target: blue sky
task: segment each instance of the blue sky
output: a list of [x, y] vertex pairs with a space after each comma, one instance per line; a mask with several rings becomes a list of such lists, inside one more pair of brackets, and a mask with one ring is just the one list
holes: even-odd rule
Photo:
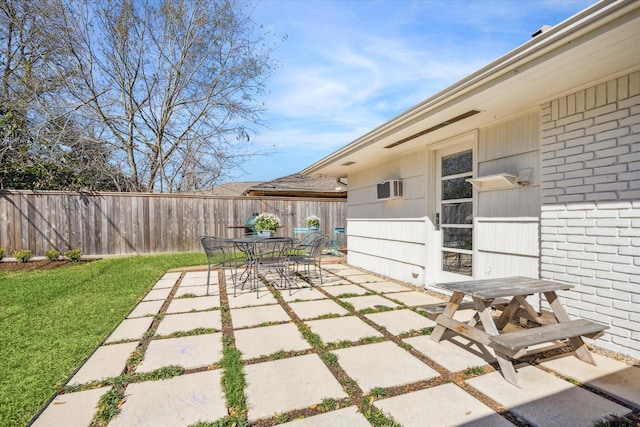
[[483, 1], [478, 0], [454, 1], [419, 0], [369, 1], [263, 0], [254, 4], [253, 20], [280, 37], [287, 36], [278, 46], [272, 57], [279, 62], [279, 67], [268, 83], [269, 94], [265, 99], [268, 109], [263, 118], [268, 127], [252, 138], [254, 149], [273, 152], [269, 157], [256, 157], [235, 173], [231, 181], [267, 181], [298, 172], [336, 150], [527, 41], [535, 31], [545, 24], [554, 25], [596, 2], [576, 0], [537, 1], [517, 0]]

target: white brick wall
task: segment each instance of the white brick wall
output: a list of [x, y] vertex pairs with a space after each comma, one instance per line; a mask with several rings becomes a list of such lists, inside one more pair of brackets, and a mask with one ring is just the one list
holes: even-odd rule
[[610, 326], [608, 333], [597, 341], [596, 345], [640, 359], [640, 71], [630, 74], [554, 100], [541, 106], [541, 169], [542, 173], [541, 250], [541, 277], [575, 284], [577, 288], [562, 295], [569, 314], [604, 323]]

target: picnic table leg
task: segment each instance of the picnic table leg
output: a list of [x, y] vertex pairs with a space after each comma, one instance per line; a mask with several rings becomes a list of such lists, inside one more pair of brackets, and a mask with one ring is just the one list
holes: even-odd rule
[[518, 300], [515, 296], [510, 302], [504, 309], [502, 313], [498, 319], [495, 323], [498, 330], [502, 330], [507, 325], [509, 321], [515, 314], [518, 310], [520, 306], [520, 302]]
[[[474, 297], [473, 299], [478, 313], [482, 322], [485, 332], [491, 335], [498, 335], [499, 331], [495, 323], [491, 314], [491, 306], [486, 304], [482, 298]], [[496, 358], [501, 369], [503, 377], [509, 382], [515, 386], [520, 387], [513, 364], [508, 357], [502, 354], [495, 348]]]
[[[566, 322], [571, 320], [554, 291], [544, 292], [544, 294], [558, 322]], [[584, 362], [596, 365], [596, 363], [592, 355], [586, 346], [582, 338], [580, 336], [569, 339], [572, 348], [575, 352], [577, 357]]]
[[[464, 294], [460, 292], [454, 292], [449, 301], [441, 316], [452, 318], [454, 314], [457, 310], [459, 305], [462, 301]], [[436, 342], [439, 342], [442, 338], [446, 329], [443, 325], [437, 324], [434, 328], [430, 336], [431, 339]]]

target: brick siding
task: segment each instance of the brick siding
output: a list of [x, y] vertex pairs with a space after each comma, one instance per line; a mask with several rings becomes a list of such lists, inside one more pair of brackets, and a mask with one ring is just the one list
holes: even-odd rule
[[541, 176], [542, 180], [541, 241], [541, 277], [576, 284], [575, 289], [562, 295], [569, 314], [597, 321], [611, 326], [606, 335], [597, 341], [596, 345], [640, 359], [640, 71], [638, 71], [551, 101], [541, 105]]

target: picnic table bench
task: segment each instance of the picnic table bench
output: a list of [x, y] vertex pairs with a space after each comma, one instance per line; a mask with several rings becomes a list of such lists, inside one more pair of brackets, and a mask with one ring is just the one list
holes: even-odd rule
[[[428, 317], [434, 320], [438, 315], [442, 314], [447, 306], [447, 302], [442, 304], [439, 304], [423, 306], [416, 308], [420, 311], [424, 311]], [[498, 309], [501, 309], [510, 302], [508, 299], [501, 298], [492, 301], [491, 306]], [[457, 310], [466, 310], [475, 308], [475, 304], [471, 301], [467, 301], [459, 304]]]
[[[557, 341], [566, 339], [578, 358], [595, 366], [595, 362], [581, 337], [595, 338], [609, 327], [584, 319], [571, 320], [557, 297], [556, 291], [571, 289], [573, 285], [523, 277], [509, 277], [511, 278], [479, 280], [440, 284], [436, 286], [454, 292], [446, 306], [435, 306], [424, 310], [435, 316], [436, 324], [430, 338], [437, 342], [441, 340], [445, 332], [449, 330], [494, 349], [504, 378], [513, 385], [520, 386], [511, 360], [566, 345]], [[502, 331], [514, 315], [535, 321], [541, 326], [510, 332]], [[543, 294], [549, 305], [550, 311], [537, 311], [525, 298], [534, 294]], [[477, 314], [467, 323], [461, 322], [453, 318], [457, 310], [473, 308]], [[492, 315], [493, 307], [501, 309], [501, 313], [495, 320]], [[471, 297], [473, 302], [463, 302], [465, 296]], [[482, 328], [477, 327], [481, 322]]]

